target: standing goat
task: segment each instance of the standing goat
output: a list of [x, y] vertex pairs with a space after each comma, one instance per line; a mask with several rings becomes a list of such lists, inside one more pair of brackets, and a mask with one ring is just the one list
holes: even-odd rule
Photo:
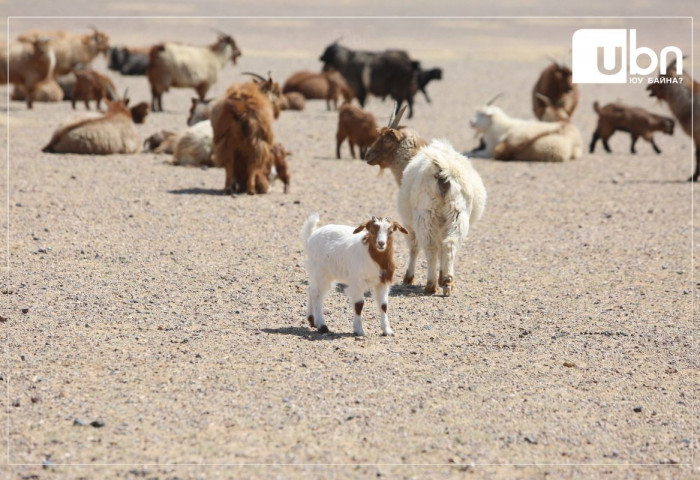
[[33, 41], [39, 38], [48, 38], [55, 53], [56, 63], [52, 74], [57, 77], [67, 74], [80, 65], [88, 66], [96, 56], [101, 53], [106, 54], [109, 47], [109, 37], [104, 33], [99, 31], [94, 27], [90, 27], [94, 32], [81, 35], [69, 33], [64, 31], [35, 31], [26, 33], [17, 37], [21, 41]]
[[422, 92], [428, 103], [431, 103], [431, 100], [426, 90], [426, 87], [429, 82], [433, 80], [442, 80], [442, 69], [438, 68], [434, 68], [429, 70], [423, 70], [421, 67], [416, 73], [416, 88]]
[[202, 101], [211, 86], [216, 82], [220, 71], [229, 59], [235, 64], [241, 53], [232, 37], [227, 35], [219, 35], [218, 39], [214, 44], [207, 46], [195, 46], [176, 43], [165, 43], [153, 46], [150, 51], [147, 76], [151, 86], [153, 111], [162, 111], [162, 94], [168, 91], [171, 87], [194, 88]]
[[99, 111], [101, 100], [104, 98], [114, 101], [118, 99], [116, 88], [110, 79], [106, 76], [94, 70], [87, 69], [85, 70], [75, 70], [76, 81], [72, 93], [71, 98], [72, 108], [76, 109], [76, 102], [80, 100], [84, 102], [86, 109], [90, 109], [89, 100], [96, 100], [96, 107]]
[[[9, 47], [5, 44], [0, 44], [0, 84], [11, 83], [24, 89], [28, 108], [32, 109], [37, 89], [41, 82], [51, 77], [56, 61], [54, 52], [47, 39], [37, 38], [30, 42], [21, 42], [11, 43]], [[9, 50], [9, 58], [7, 55]]]
[[[535, 116], [539, 119], [547, 121], [543, 116], [548, 107], [560, 108], [564, 110], [570, 119], [578, 103], [579, 97], [578, 85], [572, 83], [572, 72], [570, 68], [564, 64], [552, 59], [553, 63], [543, 70], [533, 89], [532, 96], [533, 109]], [[548, 106], [543, 100], [541, 96], [548, 98], [550, 102]]]
[[[420, 249], [425, 250], [428, 266], [426, 293], [435, 293], [438, 285], [442, 287], [444, 295], [449, 296], [454, 286], [454, 263], [458, 249], [467, 236], [470, 226], [482, 216], [486, 202], [486, 191], [482, 180], [467, 158], [460, 154], [445, 140], [434, 140], [428, 145], [419, 148], [413, 157], [406, 163], [406, 154], [421, 143], [415, 137], [406, 143], [407, 135], [397, 127], [405, 107], [396, 116], [392, 115], [388, 128], [382, 129], [379, 137], [367, 152], [368, 163], [382, 165], [382, 160], [391, 156], [398, 169], [405, 166], [401, 175], [394, 173], [399, 185], [399, 210], [402, 222], [409, 232], [408, 240], [410, 252], [409, 264], [403, 282], [409, 284], [413, 283], [417, 257]], [[405, 142], [391, 140], [402, 137]], [[390, 145], [396, 145], [392, 155]], [[375, 147], [380, 153], [374, 153]]]
[[367, 148], [374, 142], [378, 135], [377, 131], [378, 129], [374, 116], [370, 113], [350, 104], [343, 104], [339, 110], [338, 123], [338, 127], [336, 137], [337, 142], [336, 153], [337, 158], [341, 159], [340, 150], [341, 146], [347, 137], [352, 158], [356, 158], [354, 146], [357, 145], [360, 150], [360, 158], [364, 159]]
[[125, 94], [125, 99], [114, 102], [106, 100], [108, 107], [107, 113], [97, 118], [90, 118], [78, 121], [62, 127], [55, 131], [52, 138], [42, 151], [52, 153], [71, 153], [101, 155], [121, 153], [137, 153], [141, 145], [141, 140], [132, 120], [131, 112], [128, 108], [128, 99]]
[[675, 60], [667, 68], [667, 73], [659, 77], [647, 87], [651, 97], [656, 97], [661, 101], [665, 101], [685, 132], [693, 138], [696, 151], [696, 165], [694, 173], [688, 180], [697, 181], [700, 176], [700, 84], [692, 79], [685, 73], [678, 75]]
[[608, 144], [608, 140], [617, 130], [629, 132], [631, 136], [630, 152], [635, 155], [635, 143], [640, 136], [650, 143], [657, 154], [662, 152], [653, 140], [653, 132], [657, 130], [672, 136], [675, 122], [671, 118], [651, 113], [644, 109], [637, 107], [632, 107], [617, 103], [610, 103], [601, 108], [596, 100], [593, 106], [598, 115], [598, 122], [590, 144], [590, 153], [593, 153], [598, 139], [601, 139], [605, 150], [610, 154], [611, 150]]
[[309, 280], [307, 318], [311, 327], [316, 327], [321, 334], [329, 331], [325, 322], [323, 312], [323, 302], [335, 282], [347, 284], [347, 293], [355, 312], [353, 327], [354, 335], [364, 336], [361, 314], [364, 306], [364, 292], [371, 289], [379, 308], [382, 335], [394, 335], [387, 315], [389, 294], [395, 270], [393, 258], [393, 233], [397, 230], [405, 234], [409, 232], [404, 227], [388, 218], [379, 218], [375, 217], [355, 228], [343, 225], [328, 225], [318, 228], [319, 216], [316, 212], [306, 220], [302, 229], [302, 241], [307, 253], [307, 269]]
[[324, 64], [324, 71], [332, 69], [341, 73], [356, 96], [362, 107], [364, 107], [368, 93], [381, 97], [389, 95], [396, 101], [399, 108], [404, 100], [408, 103], [410, 119], [413, 113], [413, 97], [416, 90], [416, 73], [420, 67], [419, 62], [413, 61], [404, 50], [388, 50], [381, 52], [355, 51], [340, 45], [335, 42], [326, 48], [320, 59]]

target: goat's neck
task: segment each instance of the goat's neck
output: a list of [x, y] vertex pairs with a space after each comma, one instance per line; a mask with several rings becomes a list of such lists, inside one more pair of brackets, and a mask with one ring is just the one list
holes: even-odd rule
[[425, 142], [411, 137], [405, 137], [399, 144], [393, 161], [390, 166], [392, 172], [398, 185], [400, 186], [402, 182], [403, 172], [413, 156], [415, 156], [420, 148], [425, 145]]
[[221, 48], [217, 43], [211, 48], [213, 55], [215, 55], [221, 67], [223, 67], [231, 56], [233, 52], [231, 44], [226, 43]]
[[392, 282], [395, 270], [395, 265], [393, 261], [393, 240], [390, 236], [387, 240], [387, 244], [384, 251], [378, 251], [372, 240], [368, 238], [368, 251], [371, 258], [377, 265], [379, 268], [379, 279], [381, 283], [387, 283], [391, 284]]

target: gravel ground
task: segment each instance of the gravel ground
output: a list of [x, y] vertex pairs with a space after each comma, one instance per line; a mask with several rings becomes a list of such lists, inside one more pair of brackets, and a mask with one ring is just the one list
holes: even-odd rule
[[[304, 112], [284, 112], [275, 125], [275, 135], [291, 152], [292, 192], [283, 195], [280, 182], [266, 196], [222, 196], [223, 170], [172, 167], [167, 156], [147, 154], [105, 156], [53, 155], [40, 152], [58, 123], [73, 113], [68, 104], [37, 104], [32, 112], [19, 102], [6, 103], [4, 86], [0, 94], [10, 117], [1, 116], [3, 149], [10, 152], [2, 187], [10, 202], [0, 224], [9, 231], [8, 273], [3, 280], [5, 415], [7, 434], [0, 456], [7, 478], [449, 478], [687, 478], [694, 473], [697, 374], [693, 367], [693, 240], [692, 143], [679, 127], [673, 137], [656, 134], [661, 156], [640, 140], [635, 157], [629, 154], [629, 136], [619, 132], [610, 141], [614, 153], [596, 152], [564, 165], [472, 160], [488, 188], [488, 207], [457, 256], [455, 296], [424, 296], [425, 263], [421, 254], [415, 287], [399, 284], [409, 255], [403, 242], [396, 244], [397, 271], [388, 309], [396, 337], [381, 338], [374, 300], [365, 307], [365, 338], [352, 337], [351, 307], [343, 294], [333, 293], [324, 304], [331, 334], [321, 336], [308, 328], [305, 317], [307, 283], [299, 231], [308, 214], [319, 211], [322, 223], [358, 224], [371, 215], [398, 216], [394, 178], [357, 160], [334, 158], [337, 113], [325, 111], [325, 102], [309, 102]], [[280, 80], [300, 69], [319, 69], [319, 53], [334, 38], [356, 48], [405, 47], [427, 67], [442, 66], [446, 78], [428, 85], [433, 104], [419, 97], [410, 124], [426, 138], [446, 137], [461, 151], [477, 144], [467, 122], [476, 107], [501, 90], [507, 94], [498, 104], [516, 116], [530, 117], [530, 89], [549, 55], [564, 56], [576, 28], [637, 28], [643, 43], [657, 50], [670, 43], [691, 52], [690, 20], [472, 19], [35, 19], [10, 19], [11, 36], [35, 27], [80, 30], [90, 21], [108, 32], [115, 44], [140, 45], [171, 38], [197, 43], [210, 42], [213, 27], [233, 33], [243, 53], [237, 66], [227, 65], [211, 94], [220, 94], [245, 71], [268, 72]], [[575, 120], [587, 145], [596, 122], [591, 103], [619, 100], [669, 115], [639, 86], [583, 85]], [[183, 130], [192, 90], [174, 90], [163, 97], [166, 112], [152, 115], [138, 129], [143, 138], [160, 129]], [[149, 100], [146, 78], [110, 74], [120, 88], [128, 87], [133, 101]], [[373, 97], [367, 107], [384, 125], [392, 106]], [[138, 5], [116, 3], [104, 15], [144, 13]], [[176, 4], [175, 15], [195, 15], [188, 4]], [[603, 1], [591, 6], [597, 16], [606, 12]], [[152, 14], [167, 14], [165, 6], [154, 5]], [[98, 15], [88, 3], [80, 15]], [[345, 6], [326, 11], [346, 16]], [[106, 72], [102, 57], [94, 65]]]

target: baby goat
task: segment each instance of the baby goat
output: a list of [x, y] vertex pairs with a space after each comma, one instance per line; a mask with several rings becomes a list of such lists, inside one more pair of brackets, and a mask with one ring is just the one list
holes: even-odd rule
[[631, 134], [631, 153], [635, 154], [635, 143], [640, 136], [649, 142], [657, 154], [661, 153], [652, 136], [654, 131], [661, 131], [672, 136], [675, 122], [671, 118], [651, 113], [641, 108], [628, 106], [618, 103], [610, 103], [601, 108], [596, 100], [593, 106], [599, 117], [597, 126], [594, 132], [590, 146], [590, 153], [594, 152], [595, 146], [599, 138], [602, 140], [603, 146], [607, 152], [612, 152], [607, 142], [616, 130], [625, 131]]
[[407, 230], [398, 223], [388, 218], [379, 218], [375, 217], [355, 228], [343, 225], [327, 225], [317, 229], [319, 214], [313, 213], [305, 222], [302, 231], [302, 240], [307, 253], [307, 270], [309, 277], [309, 288], [308, 319], [310, 326], [318, 328], [320, 334], [329, 332], [323, 316], [323, 301], [334, 283], [341, 282], [348, 285], [347, 292], [355, 312], [353, 327], [355, 335], [364, 336], [361, 313], [364, 305], [364, 292], [371, 288], [380, 309], [380, 324], [383, 335], [393, 335], [387, 313], [389, 292], [395, 269], [393, 258], [393, 232], [398, 231], [407, 234]]
[[338, 127], [336, 137], [337, 142], [336, 153], [337, 158], [340, 159], [340, 147], [347, 137], [352, 158], [356, 158], [354, 146], [357, 145], [360, 150], [360, 158], [364, 159], [367, 148], [375, 141], [378, 136], [378, 128], [374, 117], [372, 114], [352, 105], [346, 103], [340, 107], [339, 112]]

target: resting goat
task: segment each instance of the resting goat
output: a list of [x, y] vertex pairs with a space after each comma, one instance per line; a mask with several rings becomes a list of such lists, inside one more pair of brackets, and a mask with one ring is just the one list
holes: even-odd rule
[[347, 285], [346, 291], [355, 311], [353, 330], [356, 336], [365, 336], [361, 315], [364, 304], [364, 292], [371, 289], [379, 308], [381, 330], [383, 335], [394, 335], [387, 315], [389, 295], [395, 269], [393, 258], [393, 233], [397, 230], [405, 234], [409, 232], [404, 227], [388, 218], [379, 218], [375, 217], [355, 228], [343, 225], [328, 225], [318, 228], [319, 216], [316, 212], [307, 219], [302, 229], [302, 241], [307, 253], [307, 269], [309, 280], [307, 318], [311, 327], [316, 327], [321, 334], [329, 331], [323, 315], [323, 302], [335, 282]]

